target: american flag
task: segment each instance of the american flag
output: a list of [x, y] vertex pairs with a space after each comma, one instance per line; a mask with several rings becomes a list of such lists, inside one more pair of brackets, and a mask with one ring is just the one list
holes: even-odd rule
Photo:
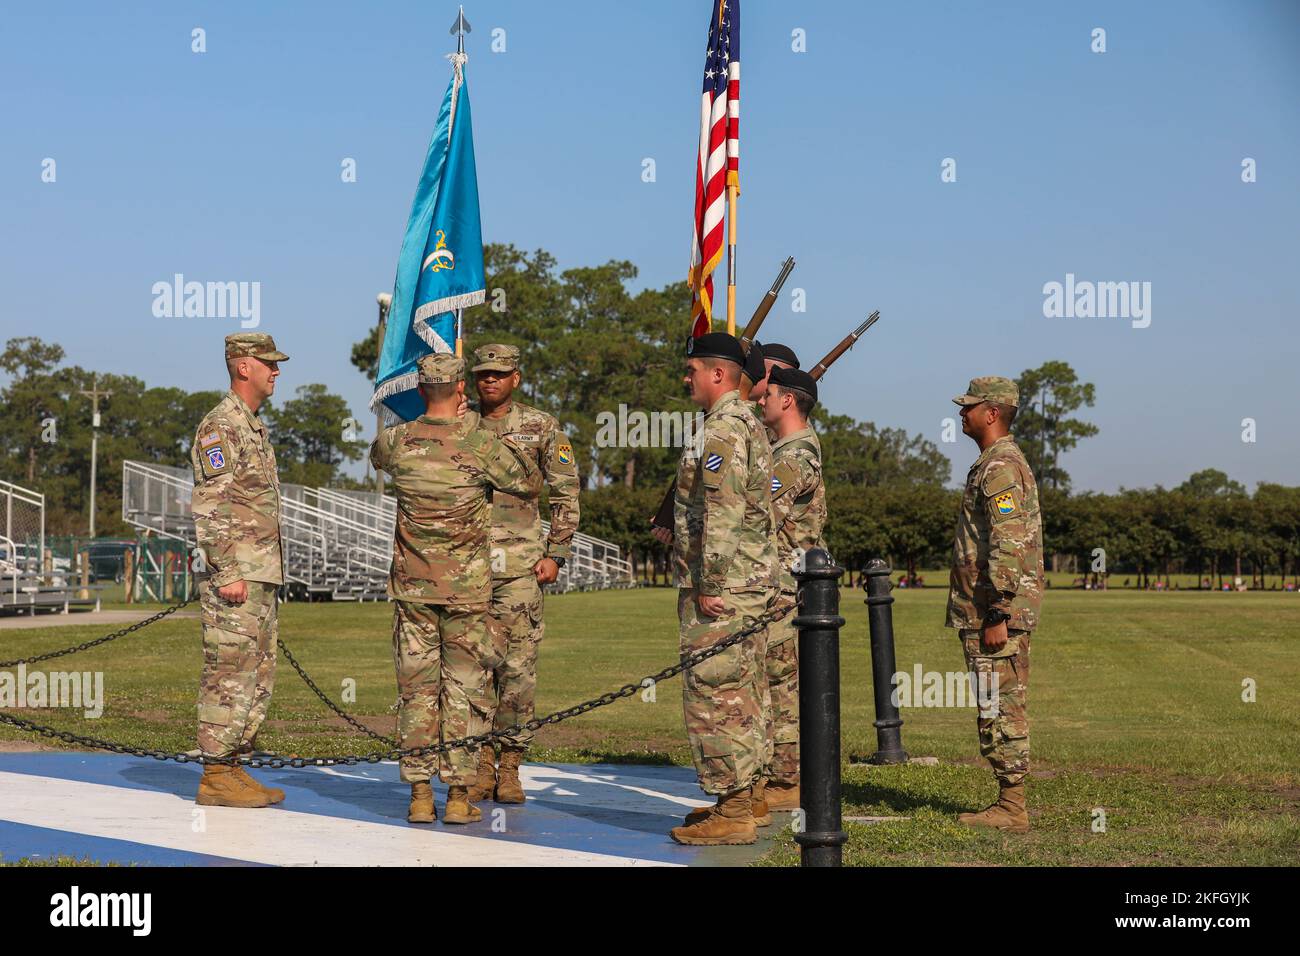
[[701, 102], [701, 121], [697, 162], [694, 225], [689, 282], [693, 292], [692, 315], [694, 337], [706, 334], [711, 328], [714, 284], [712, 274], [722, 257], [727, 185], [738, 185], [738, 130], [740, 63], [740, 0], [710, 0], [712, 9]]

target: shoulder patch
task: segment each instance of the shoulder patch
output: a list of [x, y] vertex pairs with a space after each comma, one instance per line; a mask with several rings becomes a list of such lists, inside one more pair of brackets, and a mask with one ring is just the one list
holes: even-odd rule
[[571, 444], [567, 441], [557, 442], [555, 454], [556, 462], [562, 465], [569, 466], [574, 463], [574, 456]]
[[230, 464], [224, 442], [218, 437], [218, 442], [201, 449], [200, 454], [202, 472], [205, 477], [214, 477], [228, 472]]
[[798, 471], [789, 461], [780, 461], [773, 472], [771, 487], [771, 494], [774, 499], [779, 498], [787, 492], [795, 488], [798, 480]]
[[725, 438], [715, 437], [705, 441], [701, 462], [701, 472], [702, 480], [706, 488], [715, 489], [720, 487], [733, 452], [732, 446]]

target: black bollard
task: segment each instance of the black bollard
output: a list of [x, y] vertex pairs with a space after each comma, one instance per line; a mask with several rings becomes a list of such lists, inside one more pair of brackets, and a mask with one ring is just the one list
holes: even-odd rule
[[867, 761], [873, 764], [893, 764], [906, 762], [908, 758], [901, 741], [902, 720], [892, 696], [896, 667], [891, 605], [894, 600], [890, 594], [891, 570], [883, 559], [872, 559], [865, 569], [871, 652], [875, 706], [878, 749]]
[[799, 584], [799, 613], [792, 621], [798, 632], [801, 798], [804, 830], [794, 835], [801, 848], [802, 866], [841, 866], [843, 845], [847, 839], [841, 821], [841, 774], [839, 632], [845, 621], [838, 614], [838, 580], [842, 573], [824, 549], [812, 549], [804, 554], [801, 569], [794, 571]]

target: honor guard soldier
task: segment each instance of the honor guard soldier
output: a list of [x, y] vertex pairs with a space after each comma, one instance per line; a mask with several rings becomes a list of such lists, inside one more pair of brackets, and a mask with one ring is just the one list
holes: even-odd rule
[[[772, 505], [779, 565], [780, 608], [793, 608], [797, 600], [797, 585], [792, 571], [803, 553], [813, 548], [826, 548], [822, 535], [827, 514], [819, 440], [808, 420], [817, 402], [817, 383], [809, 374], [789, 366], [775, 366], [769, 373], [765, 396], [761, 401], [764, 423], [777, 440], [773, 446]], [[792, 614], [788, 614], [770, 627], [766, 659], [766, 674], [771, 700], [770, 743], [764, 775], [763, 797], [771, 810], [793, 810], [799, 807], [800, 791], [798, 665], [798, 642]]]
[[[283, 553], [280, 531], [280, 494], [275, 453], [257, 409], [273, 394], [281, 362], [288, 360], [268, 334], [248, 332], [225, 337], [225, 355], [230, 384], [228, 394], [200, 422], [190, 452], [194, 481], [192, 508], [198, 553], [194, 568], [201, 571], [199, 584], [203, 643], [203, 661], [198, 704], [198, 746], [204, 758], [227, 759], [252, 750], [252, 742], [267, 713], [273, 689], [277, 638], [277, 590], [284, 582]], [[283, 801], [283, 790], [262, 786], [241, 766], [219, 763], [205, 764], [195, 801], [203, 806], [262, 807]]]
[[977, 722], [981, 753], [990, 763], [999, 786], [999, 800], [981, 812], [958, 815], [962, 824], [1023, 833], [1030, 828], [1025, 802], [1024, 781], [1029, 771], [1029, 733], [1026, 706], [1031, 634], [1038, 624], [1044, 576], [1039, 500], [1034, 476], [1009, 430], [1018, 409], [1018, 389], [1013, 380], [992, 376], [972, 379], [966, 392], [952, 400], [961, 407], [962, 430], [978, 444], [981, 453], [968, 473], [957, 523], [946, 624], [959, 632], [968, 669], [976, 679], [981, 699]]
[[[402, 749], [432, 746], [490, 730], [489, 672], [496, 663], [487, 618], [492, 590], [489, 548], [490, 496], [494, 491], [534, 498], [541, 490], [541, 473], [528, 455], [478, 427], [478, 414], [457, 415], [465, 390], [463, 360], [451, 353], [437, 353], [421, 358], [418, 364], [419, 389], [427, 410], [419, 418], [384, 430], [371, 447], [371, 465], [390, 474], [397, 500], [397, 517], [388, 593], [394, 604], [393, 642], [399, 697], [399, 736]], [[430, 781], [435, 769], [449, 789], [443, 822], [461, 824], [479, 821], [482, 813], [469, 800], [468, 789], [474, 780], [478, 748], [460, 747], [443, 753], [404, 757], [400, 763], [401, 778], [412, 785], [408, 821], [431, 824], [436, 817]]]
[[[714, 645], [742, 627], [745, 619], [762, 617], [775, 587], [776, 552], [772, 536], [771, 488], [772, 452], [762, 426], [738, 392], [745, 356], [736, 338], [722, 333], [710, 333], [688, 342], [685, 381], [691, 399], [707, 413], [701, 433], [683, 455], [678, 469], [672, 544], [674, 569], [679, 588], [680, 653], [685, 656]], [[771, 822], [766, 806], [753, 802], [752, 789], [761, 772], [765, 733], [760, 680], [766, 645], [765, 629], [686, 670], [683, 676], [684, 715], [693, 758], [703, 790], [717, 799], [707, 815], [670, 831], [675, 842], [694, 845], [755, 843], [758, 822]]]
[[[518, 348], [494, 343], [476, 350], [473, 371], [479, 399], [480, 426], [516, 447], [538, 467], [548, 489], [550, 532], [543, 537], [538, 497], [497, 490], [491, 498], [491, 539], [492, 596], [488, 622], [498, 663], [489, 679], [489, 697], [494, 709], [493, 728], [499, 732], [533, 719], [538, 653], [544, 631], [542, 586], [554, 582], [570, 556], [571, 542], [579, 524], [578, 471], [572, 445], [555, 417], [512, 398], [521, 381]], [[493, 797], [498, 803], [521, 804], [526, 798], [517, 772], [533, 736], [529, 731], [501, 740], [500, 771], [495, 766], [493, 745], [481, 747], [477, 780], [471, 791], [471, 801]]]

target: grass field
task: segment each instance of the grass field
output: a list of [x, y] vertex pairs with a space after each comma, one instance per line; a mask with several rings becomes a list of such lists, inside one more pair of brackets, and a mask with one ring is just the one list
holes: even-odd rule
[[[1042, 627], [1035, 635], [1029, 703], [1034, 770], [1029, 792], [1034, 831], [1023, 837], [969, 831], [955, 823], [955, 813], [987, 804], [995, 788], [977, 755], [973, 710], [937, 707], [904, 709], [903, 741], [910, 754], [938, 756], [939, 766], [844, 767], [845, 814], [907, 817], [875, 825], [850, 824], [846, 860], [852, 864], [1296, 865], [1300, 853], [1300, 595], [1265, 591], [1245, 594], [1057, 591], [1047, 594]], [[98, 721], [64, 710], [22, 711], [29, 719], [141, 746], [184, 750], [193, 747], [195, 689], [200, 661], [199, 624], [192, 619], [165, 621], [107, 646], [39, 666], [45, 669], [104, 671], [106, 708]], [[659, 589], [550, 597], [539, 679], [539, 714], [557, 709], [633, 681], [670, 663], [676, 654], [674, 592]], [[346, 677], [356, 682], [356, 702], [347, 707], [377, 730], [392, 733], [394, 685], [390, 652], [390, 610], [387, 605], [289, 604], [281, 609], [281, 637], [322, 687], [338, 700]], [[634, 697], [540, 732], [535, 760], [689, 762], [676, 681], [658, 688], [654, 703]], [[328, 713], [282, 660], [273, 707], [260, 743], [283, 754], [365, 753], [372, 747]], [[895, 590], [898, 669], [948, 672], [963, 667], [954, 633], [942, 627], [945, 590]], [[842, 591], [842, 611], [848, 622], [842, 634], [844, 756], [867, 755], [875, 748], [867, 626], [861, 591]], [[0, 657], [9, 658], [83, 641], [109, 628], [70, 627], [0, 631]], [[787, 832], [763, 863], [797, 863], [797, 849]], [[24, 735], [0, 727], [0, 747], [13, 748]], [[1241, 699], [1246, 679], [1255, 681], [1256, 702]], [[1105, 810], [1105, 832], [1092, 830], [1097, 808]]]

